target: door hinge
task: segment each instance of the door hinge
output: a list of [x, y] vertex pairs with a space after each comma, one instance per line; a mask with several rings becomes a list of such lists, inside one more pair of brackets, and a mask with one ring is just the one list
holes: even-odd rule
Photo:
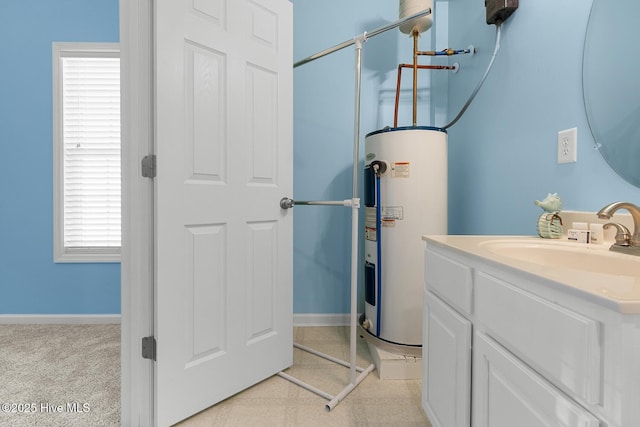
[[151, 154], [144, 156], [141, 162], [142, 177], [151, 178], [156, 178], [156, 155]]
[[156, 362], [156, 342], [155, 337], [151, 336], [147, 337], [142, 337], [142, 349], [141, 353], [143, 358], [152, 360]]

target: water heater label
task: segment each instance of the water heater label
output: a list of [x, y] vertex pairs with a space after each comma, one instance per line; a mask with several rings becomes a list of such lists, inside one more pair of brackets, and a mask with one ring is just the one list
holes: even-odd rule
[[365, 207], [365, 227], [375, 229], [377, 225], [376, 212], [376, 208], [374, 207]]
[[404, 220], [403, 210], [403, 206], [382, 206], [381, 209], [381, 215], [383, 220]]
[[366, 227], [365, 228], [365, 239], [368, 240], [373, 241], [377, 241], [377, 232], [376, 228]]
[[395, 178], [408, 178], [410, 174], [410, 162], [395, 162], [393, 163], [392, 172], [392, 177]]

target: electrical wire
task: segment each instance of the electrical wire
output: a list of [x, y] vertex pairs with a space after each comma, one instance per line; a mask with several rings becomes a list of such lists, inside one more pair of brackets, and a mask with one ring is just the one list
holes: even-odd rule
[[496, 38], [494, 51], [488, 66], [482, 78], [456, 117], [448, 124], [441, 129], [446, 130], [457, 122], [462, 116], [470, 105], [473, 100], [482, 86], [488, 75], [493, 65], [495, 59], [500, 47], [501, 23], [496, 23]]

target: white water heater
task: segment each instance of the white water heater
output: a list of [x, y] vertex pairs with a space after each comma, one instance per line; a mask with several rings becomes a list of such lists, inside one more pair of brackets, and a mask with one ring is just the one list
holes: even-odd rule
[[410, 127], [387, 128], [367, 134], [365, 141], [365, 172], [364, 176], [365, 234], [364, 278], [365, 312], [360, 325], [370, 334], [391, 345], [410, 346], [422, 346], [424, 246], [420, 236], [427, 234], [443, 235], [447, 233], [447, 132], [439, 128], [415, 126]]

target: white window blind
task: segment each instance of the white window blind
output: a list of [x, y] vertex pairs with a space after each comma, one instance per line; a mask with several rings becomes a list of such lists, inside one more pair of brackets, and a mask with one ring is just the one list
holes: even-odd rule
[[58, 100], [59, 113], [56, 118], [58, 122], [58, 173], [59, 187], [56, 197], [61, 205], [58, 209], [60, 235], [56, 237], [58, 248], [57, 261], [115, 261], [110, 255], [118, 255], [121, 243], [121, 171], [120, 140], [120, 66], [119, 53], [111, 48], [101, 49], [95, 46], [83, 45], [81, 49], [56, 43], [58, 56]]

